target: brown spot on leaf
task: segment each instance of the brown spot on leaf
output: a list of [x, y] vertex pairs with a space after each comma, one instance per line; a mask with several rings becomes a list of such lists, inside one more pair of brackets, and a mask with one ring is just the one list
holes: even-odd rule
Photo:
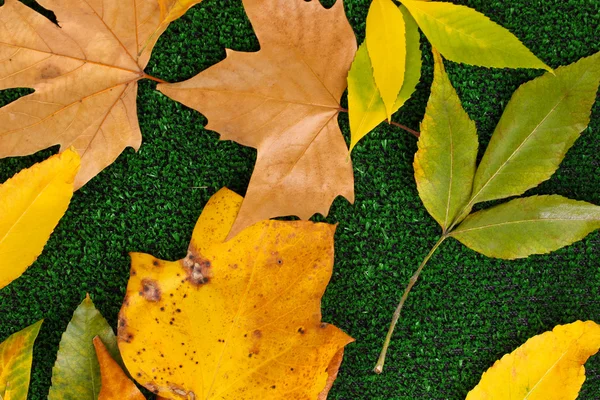
[[44, 79], [52, 79], [57, 77], [61, 75], [61, 70], [55, 65], [49, 65], [44, 67], [41, 71], [41, 78]]
[[253, 338], [260, 339], [262, 338], [262, 333], [259, 329], [253, 331]]
[[142, 280], [141, 285], [141, 289], [140, 294], [148, 301], [152, 302], [156, 302], [160, 301], [161, 297], [161, 291], [158, 283], [154, 280], [146, 278]]
[[[212, 266], [210, 261], [202, 257], [198, 257], [188, 252], [188, 256], [184, 261], [183, 265], [187, 275], [187, 279], [191, 284], [195, 286], [199, 286], [208, 283], [212, 275]], [[185, 262], [186, 259], [191, 262]]]

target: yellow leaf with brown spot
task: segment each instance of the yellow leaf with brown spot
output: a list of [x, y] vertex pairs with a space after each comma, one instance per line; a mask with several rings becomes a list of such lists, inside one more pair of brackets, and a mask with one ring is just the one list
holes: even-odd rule
[[4, 287], [23, 274], [28, 267], [34, 262], [41, 253], [52, 232], [66, 211], [73, 194], [74, 180], [80, 165], [80, 156], [70, 149], [61, 154], [53, 156], [42, 162], [20, 172], [0, 186], [0, 289]]
[[195, 228], [186, 258], [173, 262], [159, 260], [150, 255], [133, 253], [131, 275], [119, 320], [119, 347], [127, 368], [138, 382], [165, 399], [325, 399], [340, 365], [344, 346], [354, 340], [337, 328], [321, 321], [320, 301], [331, 276], [333, 263], [333, 237], [336, 226], [305, 221], [262, 221], [244, 230], [233, 239], [224, 242], [244, 199], [227, 189], [221, 189], [207, 204]]
[[111, 356], [100, 338], [97, 335], [93, 340], [93, 342], [100, 367], [101, 375], [101, 389], [98, 400], [144, 400], [145, 398], [134, 383], [129, 379], [115, 360]]
[[488, 371], [484, 373], [480, 382], [467, 396], [467, 400], [502, 400], [506, 399], [521, 400], [567, 400], [576, 399], [582, 385], [585, 380], [585, 369], [583, 365], [589, 357], [597, 353], [600, 346], [600, 326], [592, 321], [578, 321], [567, 325], [558, 325], [551, 331], [532, 337], [523, 345], [494, 364]]
[[203, 0], [158, 0], [159, 5], [161, 13], [161, 18], [164, 24], [168, 24], [174, 21], [182, 16], [193, 6], [201, 2]]
[[0, 344], [0, 398], [7, 400], [26, 400], [29, 388], [33, 346], [43, 320], [40, 320], [34, 324], [12, 335]]

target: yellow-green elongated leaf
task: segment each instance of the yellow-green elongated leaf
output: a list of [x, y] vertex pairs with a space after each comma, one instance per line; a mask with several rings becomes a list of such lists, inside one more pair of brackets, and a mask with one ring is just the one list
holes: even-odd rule
[[478, 145], [476, 126], [462, 107], [460, 100], [445, 71], [442, 58], [434, 48], [434, 78], [424, 119], [421, 124], [418, 148], [414, 162], [415, 177], [420, 198], [428, 211], [445, 232], [453, 222], [470, 198], [475, 169]]
[[556, 195], [519, 198], [497, 206], [471, 214], [450, 235], [468, 247], [486, 256], [505, 259], [523, 258], [533, 254], [542, 254], [551, 252], [580, 240], [593, 231], [600, 228], [600, 207], [586, 202], [573, 200]]
[[34, 324], [12, 335], [0, 344], [0, 397], [13, 400], [27, 400], [27, 396], [29, 388], [33, 346], [43, 321], [42, 319]]
[[570, 65], [558, 68], [554, 74], [548, 73], [520, 86], [510, 100], [496, 128], [476, 173], [471, 203], [504, 198], [520, 194], [546, 180], [555, 172], [567, 152], [588, 124], [600, 81], [600, 52], [592, 56], [584, 58]]
[[[348, 94], [351, 140], [350, 151], [365, 136], [380, 123], [387, 118], [386, 110], [373, 76], [373, 71], [366, 44], [362, 43], [358, 50], [348, 76]], [[420, 37], [417, 24], [403, 5], [399, 7], [404, 17], [406, 32], [406, 59], [405, 74], [402, 88], [396, 99], [392, 113], [396, 112], [412, 95], [420, 79], [422, 64], [420, 46]]]
[[34, 262], [41, 253], [52, 232], [67, 209], [73, 193], [73, 183], [80, 166], [80, 156], [72, 150], [68, 150], [20, 172], [0, 186], [0, 288], [4, 287], [17, 278]]
[[367, 47], [373, 68], [373, 75], [386, 109], [387, 118], [391, 120], [395, 101], [402, 87], [404, 79], [406, 58], [406, 36], [403, 15], [392, 0], [372, 0], [366, 23], [366, 39]]
[[468, 7], [445, 2], [410, 0], [402, 0], [432, 45], [448, 60], [479, 66], [501, 68], [505, 67], [514, 68], [538, 68], [552, 71], [545, 63], [540, 60], [511, 33], [506, 29], [493, 22], [486, 16]]
[[585, 380], [585, 369], [583, 365], [589, 357], [597, 353], [600, 346], [600, 326], [592, 321], [577, 321], [570, 324], [557, 326], [552, 330], [531, 338], [521, 346], [511, 353], [504, 356], [482, 375], [481, 381], [473, 390], [468, 393], [466, 400], [490, 400], [494, 399], [535, 400], [573, 400], [577, 398], [582, 385]]
[[113, 359], [123, 366], [115, 335], [112, 329], [104, 318], [95, 307], [90, 297], [86, 295], [86, 299], [77, 308], [61, 339], [57, 359], [52, 371], [52, 384], [49, 395], [47, 400], [97, 400], [101, 387], [101, 373], [93, 342], [94, 337], [99, 336]]

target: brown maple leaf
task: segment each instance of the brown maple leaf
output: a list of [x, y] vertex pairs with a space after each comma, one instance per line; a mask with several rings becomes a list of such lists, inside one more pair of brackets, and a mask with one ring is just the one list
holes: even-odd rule
[[147, 75], [143, 71], [148, 62], [154, 44], [170, 22], [201, 0], [38, 0], [41, 5], [55, 12], [59, 26], [16, 0], [7, 0], [0, 10], [0, 89], [23, 87], [31, 87], [36, 91], [0, 109], [0, 157], [28, 155], [45, 148], [59, 144], [63, 150], [73, 146], [82, 157], [81, 169], [76, 179], [75, 187], [79, 188], [114, 161], [128, 145], [137, 150], [141, 143], [141, 134], [137, 118], [136, 100], [138, 79], [148, 78], [160, 81]]
[[315, 213], [326, 215], [334, 198], [341, 194], [353, 203], [354, 197], [353, 174], [347, 147], [338, 125], [337, 118], [340, 108], [339, 100], [346, 87], [346, 77], [357, 48], [354, 34], [345, 16], [342, 0], [338, 0], [332, 8], [324, 9], [318, 0], [243, 0], [244, 6], [261, 45], [260, 52], [250, 53], [228, 50], [226, 59], [187, 81], [175, 84], [162, 84], [157, 88], [169, 97], [205, 114], [209, 121], [207, 128], [221, 133], [221, 139], [230, 140], [258, 149], [257, 163], [238, 217], [230, 233], [231, 237], [253, 223], [276, 216], [296, 215], [306, 220]]

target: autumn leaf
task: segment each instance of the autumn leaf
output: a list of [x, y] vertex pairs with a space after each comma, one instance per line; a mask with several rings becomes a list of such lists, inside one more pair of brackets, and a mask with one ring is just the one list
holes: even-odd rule
[[52, 371], [52, 384], [47, 400], [68, 400], [97, 399], [100, 392], [101, 373], [93, 342], [94, 337], [99, 336], [106, 346], [111, 357], [122, 364], [122, 360], [117, 347], [117, 341], [112, 329], [96, 308], [88, 295], [75, 311], [71, 320], [62, 336], [56, 362]]
[[366, 36], [365, 40], [373, 69], [373, 76], [385, 106], [388, 120], [390, 121], [396, 99], [403, 85], [407, 51], [405, 22], [402, 13], [392, 0], [373, 0], [369, 9], [366, 24]]
[[540, 60], [511, 33], [506, 29], [493, 22], [486, 16], [468, 7], [445, 2], [410, 0], [402, 0], [402, 4], [409, 10], [421, 29], [433, 46], [448, 60], [479, 66], [501, 68], [505, 67], [516, 68], [539, 68], [549, 70], [553, 70]]
[[596, 95], [600, 81], [600, 52], [584, 58], [572, 64], [558, 68], [554, 74], [548, 73], [520, 86], [510, 100], [496, 128], [476, 173], [472, 197], [470, 204], [522, 194], [527, 190], [538, 185], [552, 176], [575, 141], [590, 122], [591, 109], [596, 100]]
[[73, 193], [73, 183], [79, 168], [80, 160], [79, 155], [70, 149], [61, 154], [53, 156], [42, 162], [20, 172], [0, 186], [0, 288], [4, 287], [23, 274], [28, 267], [34, 262], [41, 253], [52, 232], [67, 209]]
[[119, 320], [119, 348], [129, 371], [137, 381], [153, 392], [167, 399], [193, 398], [212, 399], [325, 399], [341, 362], [343, 347], [353, 340], [335, 326], [321, 322], [320, 302], [332, 272], [334, 226], [306, 221], [263, 221], [247, 228], [230, 241], [224, 242], [243, 201], [241, 197], [223, 188], [209, 200], [195, 228], [187, 256], [176, 262], [163, 261], [146, 254], [133, 253], [131, 274]]
[[134, 383], [128, 378], [119, 365], [111, 356], [100, 338], [96, 336], [93, 341], [101, 372], [101, 389], [99, 395], [98, 400], [144, 400], [145, 398]]
[[43, 319], [34, 324], [12, 335], [0, 344], [0, 396], [7, 400], [27, 400], [30, 380], [30, 374], [32, 363], [32, 356], [33, 346], [40, 329]]
[[446, 232], [470, 197], [475, 172], [478, 142], [475, 124], [464, 110], [457, 95], [446, 73], [440, 54], [434, 48], [434, 78], [431, 89], [431, 93], [424, 118], [421, 124], [417, 151], [414, 161], [415, 178], [420, 197], [427, 210]]
[[589, 123], [591, 111], [600, 83], [600, 52], [523, 84], [509, 101], [473, 179], [473, 164], [477, 149], [474, 126], [464, 111], [456, 94], [443, 70], [442, 60], [434, 48], [435, 67], [434, 80], [419, 142], [419, 150], [415, 156], [415, 174], [420, 196], [428, 211], [443, 228], [442, 234], [412, 276], [396, 308], [374, 372], [381, 373], [394, 329], [409, 293], [426, 265], [446, 239], [453, 237], [468, 247], [487, 256], [508, 259], [522, 258], [534, 254], [549, 253], [582, 239], [600, 227], [600, 207], [589, 203], [569, 199], [556, 195], [521, 198], [470, 214], [475, 203], [518, 195], [546, 180], [555, 172], [566, 153]]
[[[0, 108], [0, 157], [28, 155], [57, 144], [61, 144], [61, 152], [72, 145], [82, 157], [82, 167], [75, 181], [75, 187], [79, 188], [114, 161], [126, 147], [140, 148], [141, 134], [137, 118], [136, 98], [138, 80], [149, 77], [143, 71], [148, 62], [153, 46], [168, 24], [161, 20], [161, 9], [157, 0], [105, 0], [101, 2], [70, 0], [39, 0], [40, 5], [55, 12], [60, 27], [16, 0], [7, 0], [0, 10], [0, 89], [27, 87], [35, 89], [34, 93]], [[173, 1], [162, 0], [161, 5], [172, 5]], [[176, 2], [180, 8], [190, 2]], [[174, 18], [170, 12], [162, 18]]]
[[[350, 151], [354, 148], [359, 141], [378, 125], [387, 118], [386, 109], [374, 79], [371, 61], [365, 42], [358, 49], [348, 75], [348, 105], [351, 135]], [[402, 87], [395, 102], [392, 113], [397, 112], [413, 94], [420, 79], [422, 64], [420, 46], [420, 36], [416, 22], [403, 5], [398, 8], [403, 16], [406, 34], [406, 63]]]
[[340, 194], [353, 203], [354, 191], [352, 166], [348, 159], [348, 150], [338, 125], [337, 118], [340, 108], [339, 100], [346, 87], [346, 77], [356, 50], [356, 39], [344, 13], [342, 0], [338, 0], [330, 9], [326, 9], [317, 1], [292, 0], [282, 1], [260, 0], [243, 0], [244, 5], [261, 46], [260, 52], [249, 53], [227, 50], [227, 58], [187, 81], [175, 84], [161, 84], [157, 88], [169, 97], [205, 114], [208, 119], [207, 128], [218, 132], [223, 140], [231, 140], [258, 149], [256, 166], [237, 220], [233, 226], [230, 237], [256, 222], [273, 217], [291, 215], [307, 219], [317, 212], [326, 215], [333, 200]]
[[480, 382], [467, 396], [467, 400], [521, 399], [536, 400], [572, 400], [577, 398], [581, 387], [585, 380], [585, 369], [583, 365], [589, 357], [597, 353], [600, 346], [600, 326], [591, 321], [584, 322], [578, 321], [571, 324], [557, 326], [552, 330], [531, 338], [524, 344], [510, 354], [506, 355], [496, 362], [488, 371], [484, 373]]

